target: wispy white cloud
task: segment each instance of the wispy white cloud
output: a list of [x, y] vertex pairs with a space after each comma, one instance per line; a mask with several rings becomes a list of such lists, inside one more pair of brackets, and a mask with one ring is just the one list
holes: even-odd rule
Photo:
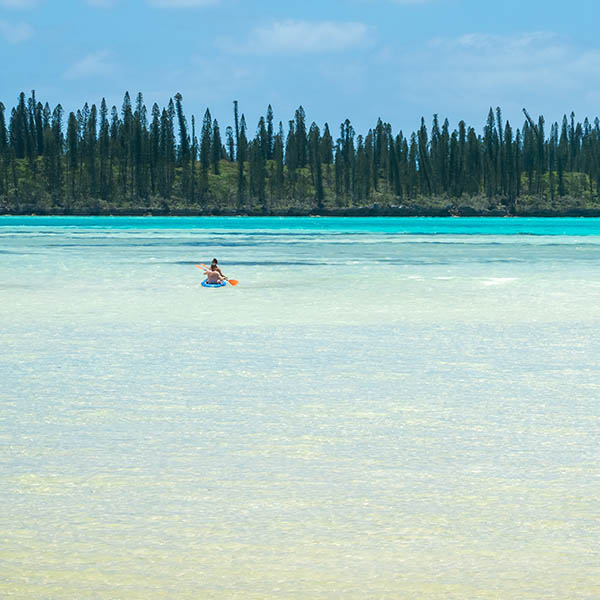
[[224, 97], [229, 99], [245, 87], [255, 85], [265, 77], [265, 69], [259, 65], [249, 64], [238, 64], [234, 57], [228, 56], [216, 57], [196, 56], [191, 58], [191, 68], [187, 68], [184, 77], [191, 81], [195, 80], [203, 83], [199, 96], [203, 96], [212, 101], [212, 97]]
[[148, 0], [149, 3], [154, 6], [164, 8], [187, 8], [202, 7], [216, 4], [220, 2], [220, 0]]
[[17, 9], [26, 9], [31, 8], [38, 4], [39, 0], [0, 0], [0, 8]]
[[86, 3], [91, 6], [99, 8], [109, 8], [114, 6], [117, 4], [118, 0], [85, 0]]
[[108, 51], [98, 51], [100, 52], [91, 53], [74, 63], [63, 75], [65, 79], [72, 80], [93, 77], [97, 77], [108, 76], [114, 73], [116, 68]]
[[389, 3], [387, 4], [406, 5], [404, 6], [413, 5], [421, 5], [438, 3], [442, 2], [446, 2], [448, 0], [352, 0], [355, 2], [365, 4], [382, 4]]
[[309, 21], [285, 20], [258, 27], [253, 30], [245, 41], [238, 43], [229, 40], [220, 42], [221, 46], [235, 52], [255, 54], [297, 54], [331, 52], [346, 50], [364, 43], [368, 40], [370, 29], [367, 25], [359, 22]]
[[404, 6], [413, 6], [440, 3], [448, 0], [352, 0], [355, 2], [366, 4], [394, 4]]
[[0, 20], [0, 37], [4, 39], [9, 43], [14, 44], [18, 44], [26, 41], [32, 38], [34, 34], [34, 30], [28, 23], [22, 22], [14, 23]]
[[497, 35], [474, 33], [454, 38], [438, 38], [406, 53], [382, 55], [382, 63], [395, 65], [396, 83], [399, 95], [416, 103], [425, 101], [430, 104], [434, 99], [441, 110], [452, 108], [498, 105], [520, 112], [520, 107], [537, 105], [543, 111], [559, 104], [567, 110], [582, 98], [592, 98], [600, 92], [600, 49], [579, 47], [576, 43], [549, 32], [528, 32], [510, 35]]

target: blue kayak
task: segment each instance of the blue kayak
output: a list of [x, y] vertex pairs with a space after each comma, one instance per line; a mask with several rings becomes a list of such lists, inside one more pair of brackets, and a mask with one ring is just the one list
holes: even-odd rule
[[226, 286], [226, 281], [223, 281], [219, 283], [208, 283], [206, 279], [200, 284], [204, 287], [213, 288], [218, 288]]

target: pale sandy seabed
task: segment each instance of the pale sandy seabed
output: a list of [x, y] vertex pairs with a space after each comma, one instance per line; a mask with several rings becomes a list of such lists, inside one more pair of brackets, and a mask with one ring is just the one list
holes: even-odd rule
[[[172, 598], [591, 599], [600, 598], [600, 481], [599, 474], [600, 236], [417, 235], [288, 231], [98, 230], [56, 227], [0, 229], [0, 598]], [[209, 261], [215, 254], [240, 285], [219, 290], [203, 290], [195, 263]]]

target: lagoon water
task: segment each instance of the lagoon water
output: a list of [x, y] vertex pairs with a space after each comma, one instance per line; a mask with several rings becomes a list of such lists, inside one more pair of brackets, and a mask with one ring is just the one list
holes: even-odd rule
[[[600, 445], [600, 219], [80, 218], [0, 217], [0, 598], [417, 599], [591, 599], [600, 597], [599, 451]], [[202, 288], [195, 264], [215, 257], [240, 285], [216, 290]]]

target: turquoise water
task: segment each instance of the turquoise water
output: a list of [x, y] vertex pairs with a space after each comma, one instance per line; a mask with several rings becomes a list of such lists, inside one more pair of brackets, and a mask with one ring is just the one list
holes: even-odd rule
[[[83, 218], [0, 217], [0, 533], [0, 596], [11, 598], [596, 598], [600, 596], [600, 527], [598, 523], [600, 418], [598, 369], [600, 310], [600, 219]], [[196, 265], [216, 257], [240, 286], [204, 290]]]
[[384, 217], [380, 218], [292, 217], [80, 217], [0, 216], [0, 227], [57, 227], [109, 229], [177, 229], [247, 231], [264, 230], [275, 232], [283, 230], [337, 233], [450, 234], [506, 235], [510, 234], [551, 235], [600, 235], [600, 218], [452, 218], [402, 218]]

